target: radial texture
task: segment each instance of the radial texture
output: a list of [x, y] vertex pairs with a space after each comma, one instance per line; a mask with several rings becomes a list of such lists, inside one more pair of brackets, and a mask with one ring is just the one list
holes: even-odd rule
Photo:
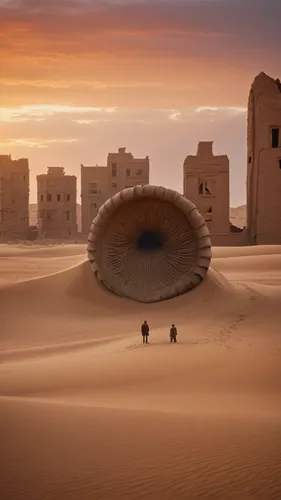
[[183, 293], [199, 284], [204, 278], [208, 269], [211, 258], [211, 243], [206, 223], [194, 205], [177, 192], [161, 187], [147, 185], [126, 189], [107, 201], [100, 210], [92, 225], [89, 237], [88, 254], [93, 270], [106, 287], [115, 293], [142, 302], [154, 302], [170, 298]]

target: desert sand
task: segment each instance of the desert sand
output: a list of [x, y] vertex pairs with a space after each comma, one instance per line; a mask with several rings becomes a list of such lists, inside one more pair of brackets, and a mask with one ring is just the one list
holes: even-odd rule
[[[112, 295], [97, 283], [85, 257], [85, 245], [65, 245], [44, 247], [0, 245], [0, 409], [1, 443], [0, 494], [2, 499], [53, 500], [223, 499], [281, 499], [281, 247], [214, 248], [212, 266], [204, 282], [191, 292], [174, 299], [154, 304], [141, 304]], [[151, 332], [149, 345], [142, 345], [139, 326], [145, 318], [149, 323]], [[173, 321], [179, 332], [177, 344], [169, 344], [169, 327]]]

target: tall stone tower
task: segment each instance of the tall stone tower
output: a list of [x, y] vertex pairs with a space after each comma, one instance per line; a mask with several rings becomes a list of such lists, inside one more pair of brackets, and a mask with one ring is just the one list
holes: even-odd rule
[[248, 137], [247, 196], [247, 222], [251, 244], [281, 244], [281, 85], [279, 80], [275, 80], [262, 72], [255, 79], [251, 87], [248, 104]]
[[195, 204], [207, 223], [209, 229], [213, 244], [223, 244], [230, 232], [229, 211], [229, 161], [227, 155], [213, 155], [213, 142], [199, 142], [196, 156], [187, 156], [184, 163], [184, 183], [183, 190], [184, 196]]

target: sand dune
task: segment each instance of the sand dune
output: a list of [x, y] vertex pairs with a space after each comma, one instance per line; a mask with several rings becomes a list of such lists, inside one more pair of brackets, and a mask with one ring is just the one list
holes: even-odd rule
[[79, 263], [85, 259], [85, 245], [75, 245], [43, 246], [38, 248], [38, 245], [20, 245], [16, 246], [6, 245], [0, 245], [0, 258], [1, 262], [0, 269], [0, 284], [10, 283], [24, 281], [47, 274], [55, 273]]
[[[185, 295], [157, 304], [140, 304], [112, 295], [98, 284], [84, 259], [84, 245], [42, 249], [1, 249], [0, 285], [0, 414], [2, 434], [0, 488], [3, 499], [129, 499], [279, 499], [281, 495], [281, 335], [281, 247], [227, 248], [214, 249], [213, 267], [202, 285]], [[140, 324], [146, 317], [151, 327], [150, 344], [142, 346], [139, 332]], [[168, 338], [169, 325], [176, 322], [179, 332], [179, 343], [171, 345]]]
[[[9, 494], [6, 498], [28, 498], [32, 500], [56, 498], [87, 499], [143, 499], [148, 498], [168, 500], [173, 499], [200, 498], [204, 499], [217, 498], [231, 499], [236, 498], [280, 498], [278, 484], [280, 473], [280, 456], [276, 436], [280, 431], [280, 424], [275, 422], [265, 423], [232, 420], [195, 418], [176, 414], [86, 408], [78, 405], [70, 406], [15, 400], [2, 405], [2, 414], [7, 422], [5, 431], [13, 431], [13, 436], [5, 437], [4, 443], [6, 451], [5, 468], [9, 472], [5, 479]], [[19, 463], [16, 443], [25, 458]]]

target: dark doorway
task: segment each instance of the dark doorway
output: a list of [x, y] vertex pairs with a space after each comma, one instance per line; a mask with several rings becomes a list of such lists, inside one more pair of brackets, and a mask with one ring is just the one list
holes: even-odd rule
[[144, 231], [139, 237], [137, 243], [138, 249], [142, 251], [147, 251], [154, 250], [158, 249], [162, 247], [164, 242], [163, 239], [163, 235], [161, 232], [149, 230], [148, 231]]
[[272, 128], [272, 148], [278, 148], [279, 146], [279, 128]]

